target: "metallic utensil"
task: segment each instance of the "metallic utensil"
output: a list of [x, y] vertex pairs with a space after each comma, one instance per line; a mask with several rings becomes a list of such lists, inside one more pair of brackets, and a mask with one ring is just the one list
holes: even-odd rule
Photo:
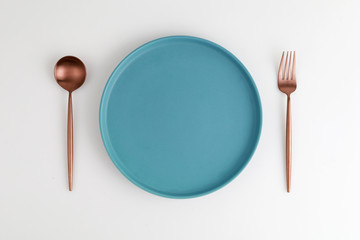
[[54, 72], [55, 78], [58, 84], [63, 88], [69, 92], [68, 109], [68, 127], [67, 138], [68, 160], [68, 171], [69, 191], [72, 191], [73, 183], [73, 124], [72, 101], [72, 92], [79, 88], [84, 82], [86, 77], [86, 70], [85, 66], [81, 60], [73, 56], [65, 56], [58, 61], [55, 66]]
[[290, 51], [290, 57], [288, 51], [286, 54], [285, 68], [284, 65], [284, 60], [285, 52], [283, 52], [279, 69], [278, 76], [278, 86], [279, 90], [287, 95], [287, 104], [286, 127], [286, 170], [287, 188], [287, 192], [290, 192], [291, 178], [292, 153], [292, 132], [291, 127], [292, 129], [291, 122], [291, 106], [290, 95], [295, 91], [297, 86], [296, 77], [296, 64], [295, 51], [293, 52]]

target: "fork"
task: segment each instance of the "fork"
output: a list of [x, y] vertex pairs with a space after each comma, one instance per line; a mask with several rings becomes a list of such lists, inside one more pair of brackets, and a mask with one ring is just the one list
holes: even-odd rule
[[[296, 77], [296, 65], [295, 52], [296, 51], [292, 52], [291, 51], [286, 53], [286, 60], [284, 58], [285, 56], [285, 52], [283, 52], [280, 64], [278, 75], [278, 86], [279, 90], [287, 95], [287, 104], [286, 127], [286, 172], [287, 188], [287, 192], [290, 192], [291, 180], [292, 153], [292, 132], [291, 127], [292, 129], [291, 118], [291, 102], [290, 95], [295, 91], [297, 86]], [[284, 64], [284, 60], [285, 60], [285, 67]]]

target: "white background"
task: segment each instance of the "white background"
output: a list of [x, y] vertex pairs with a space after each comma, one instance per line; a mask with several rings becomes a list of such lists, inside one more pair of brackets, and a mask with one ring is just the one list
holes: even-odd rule
[[[254, 239], [360, 239], [360, 125], [360, 69], [360, 0], [308, 0], [299, 1], [279, 0], [214, 1], [176, 0], [128, 0], [76, 1], [72, 0], [52, 1], [0, 0], [0, 240], [19, 239], [127, 239], [131, 240]], [[109, 158], [102, 143], [98, 125], [98, 109], [103, 88], [112, 71], [123, 58], [137, 47], [151, 40], [170, 35], [191, 35], [208, 39], [221, 45], [233, 53], [242, 61], [254, 78], [261, 96], [263, 108], [263, 131], [256, 153], [246, 169], [231, 183], [217, 192], [199, 198], [184, 200], [167, 199], [150, 194], [133, 185], [118, 171]], [[53, 67], [58, 59], [69, 54], [79, 57], [87, 66], [88, 76], [84, 85], [73, 94], [75, 151], [74, 160], [74, 192], [67, 191], [66, 133], [67, 93], [53, 79]], [[285, 176], [285, 95], [278, 90], [276, 76], [282, 50], [297, 50], [298, 89], [292, 97], [293, 119], [293, 176], [292, 193], [286, 193]]]

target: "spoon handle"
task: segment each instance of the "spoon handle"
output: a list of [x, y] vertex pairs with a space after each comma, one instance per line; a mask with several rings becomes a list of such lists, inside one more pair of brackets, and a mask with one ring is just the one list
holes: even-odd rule
[[68, 134], [67, 138], [68, 162], [68, 175], [69, 187], [69, 191], [72, 191], [73, 181], [73, 121], [72, 102], [72, 97], [71, 92], [69, 92], [68, 109]]

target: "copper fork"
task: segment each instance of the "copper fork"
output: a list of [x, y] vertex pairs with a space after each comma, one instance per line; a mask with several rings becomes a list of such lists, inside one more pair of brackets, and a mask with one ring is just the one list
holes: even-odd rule
[[[291, 51], [286, 53], [286, 60], [284, 58], [285, 56], [285, 52], [283, 52], [279, 69], [278, 76], [278, 86], [279, 90], [287, 95], [287, 104], [286, 127], [286, 172], [287, 188], [287, 192], [290, 192], [291, 180], [292, 153], [292, 139], [291, 108], [291, 104], [290, 95], [295, 91], [297, 86], [296, 77], [296, 63], [295, 52], [296, 51], [292, 52]], [[285, 67], [284, 64], [284, 60], [285, 60]]]

